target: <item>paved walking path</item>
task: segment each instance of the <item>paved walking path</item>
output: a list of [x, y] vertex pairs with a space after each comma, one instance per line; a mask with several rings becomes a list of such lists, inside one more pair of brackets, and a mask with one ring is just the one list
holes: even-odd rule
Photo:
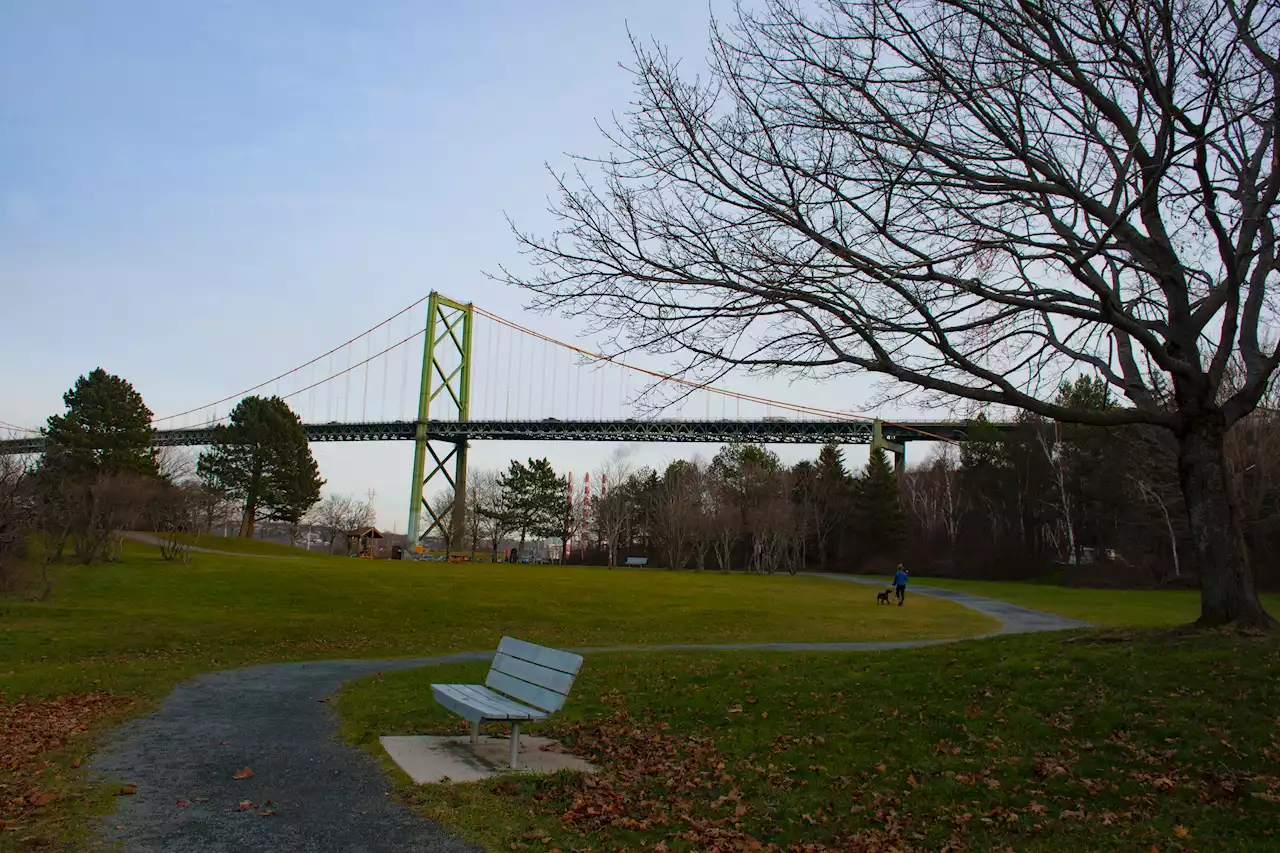
[[[296, 555], [280, 554], [269, 554], [247, 553], [222, 550], [193, 545], [188, 548], [191, 552], [230, 556], [267, 559], [294, 559]], [[141, 542], [158, 546], [162, 544], [161, 538], [155, 534], [133, 531], [127, 531], [122, 535], [126, 538]], [[309, 552], [299, 548], [299, 557]]]
[[[393, 799], [377, 758], [365, 751], [345, 745], [337, 735], [337, 717], [326, 701], [345, 681], [374, 673], [452, 662], [490, 659], [492, 651], [398, 660], [310, 662], [260, 666], [203, 675], [179, 685], [156, 713], [122, 726], [110, 747], [95, 757], [93, 766], [114, 780], [137, 783], [137, 795], [119, 797], [117, 811], [106, 819], [99, 838], [126, 853], [405, 853], [452, 853], [473, 849]], [[936, 595], [1002, 620], [1002, 634], [1080, 627], [1081, 623], [968, 594], [914, 586], [910, 593]], [[903, 642], [688, 645], [583, 649], [588, 652], [652, 650], [874, 650], [926, 646], [953, 640]], [[232, 777], [245, 766], [255, 775], [239, 781]], [[827, 576], [840, 581], [858, 581], [847, 576]], [[238, 811], [245, 800], [253, 806]]]

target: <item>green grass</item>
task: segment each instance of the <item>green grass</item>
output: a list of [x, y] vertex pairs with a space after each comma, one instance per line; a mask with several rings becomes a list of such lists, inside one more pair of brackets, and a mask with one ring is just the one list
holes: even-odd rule
[[[71, 764], [87, 756], [106, 725], [144, 712], [181, 680], [197, 673], [251, 664], [306, 659], [415, 656], [494, 647], [504, 633], [560, 647], [738, 642], [892, 640], [974, 636], [994, 631], [996, 622], [950, 603], [915, 595], [905, 608], [875, 606], [874, 588], [816, 578], [706, 574], [522, 565], [375, 562], [320, 555], [260, 541], [206, 538], [203, 547], [289, 555], [281, 560], [196, 553], [188, 566], [161, 561], [156, 547], [129, 541], [121, 564], [60, 567], [51, 601], [0, 600], [0, 706], [103, 691], [121, 700], [118, 710], [67, 746], [47, 753], [39, 786], [60, 792], [59, 800], [36, 815], [24, 814], [22, 832], [0, 831], [0, 852], [23, 846], [25, 837], [71, 839], [91, 825], [88, 815], [105, 807], [100, 789]], [[593, 659], [568, 717], [597, 725], [622, 708], [661, 730], [658, 704], [679, 700], [670, 719], [703, 721], [702, 700], [720, 704], [733, 684], [747, 685], [759, 703], [814, 697], [857, 696], [857, 714], [885, 715], [888, 697], [907, 695], [923, 719], [947, 708], [934, 671], [950, 652], [935, 651], [902, 657], [730, 655], [653, 658], [647, 655]], [[1096, 622], [1163, 624], [1194, 618], [1194, 596], [1177, 593], [1120, 593], [976, 583], [972, 590]], [[353, 695], [352, 737], [440, 725], [420, 684], [404, 683], [416, 699], [403, 702], [373, 698], [366, 713]], [[497, 813], [518, 815], [494, 827], [532, 826], [545, 819], [524, 796], [498, 798], [460, 787], [449, 795], [450, 821], [465, 828]], [[971, 684], [993, 665], [976, 657], [960, 660], [960, 684]], [[796, 720], [771, 712], [768, 725], [796, 730]], [[1002, 641], [964, 648], [997, 650], [1020, 649]], [[814, 712], [834, 725], [843, 709]], [[718, 749], [733, 757], [736, 731]], [[750, 669], [751, 677], [724, 674], [724, 667]], [[873, 721], [854, 716], [846, 724], [874, 728]], [[574, 736], [587, 748], [592, 735], [585, 729]], [[1053, 679], [1073, 677], [1059, 667]]]
[[[91, 780], [75, 767], [109, 725], [145, 712], [178, 682], [194, 674], [250, 664], [308, 659], [411, 656], [494, 648], [504, 633], [563, 647], [629, 644], [761, 642], [784, 640], [837, 641], [969, 636], [993, 631], [996, 622], [946, 602], [920, 602], [912, 608], [878, 608], [866, 589], [813, 578], [623, 571], [571, 567], [371, 561], [296, 553], [281, 559], [196, 553], [188, 566], [160, 560], [157, 546], [129, 541], [120, 564], [59, 567], [53, 599], [42, 603], [0, 598], [0, 708], [72, 695], [107, 693], [122, 700], [114, 712], [97, 720], [88, 734], [41, 756], [44, 766], [26, 765], [10, 775], [0, 771], [0, 820], [21, 816], [21, 831], [0, 830], [0, 852], [24, 846], [23, 838], [58, 839], [59, 845], [84, 834], [93, 814], [111, 806]], [[6, 799], [34, 788], [58, 793], [57, 801], [36, 811], [12, 809]], [[284, 546], [241, 540], [214, 540], [218, 545], [276, 551]]]
[[[410, 788], [400, 778], [399, 794], [419, 810], [492, 849], [563, 850], [747, 850], [754, 839], [797, 851], [806, 842], [816, 850], [1241, 851], [1280, 850], [1280, 643], [1275, 639], [1139, 632], [1118, 642], [1078, 635], [1002, 638], [933, 648], [857, 654], [699, 653], [590, 656], [565, 709], [550, 730], [605, 769], [598, 784], [588, 788], [580, 777], [512, 777], [510, 782]], [[338, 701], [346, 738], [379, 754], [377, 735], [464, 730], [431, 701], [429, 683], [482, 679], [484, 664], [408, 670], [347, 684]]]
[[[1087, 622], [1102, 627], [1169, 627], [1191, 623], [1200, 616], [1199, 592], [1192, 590], [1109, 590], [1078, 588], [1022, 582], [1001, 582], [912, 577], [912, 585], [933, 586], [981, 595]], [[1274, 615], [1280, 616], [1280, 595], [1263, 595], [1264, 606]]]
[[549, 566], [396, 562], [309, 557], [271, 560], [196, 553], [188, 566], [160, 561], [155, 547], [129, 542], [126, 561], [110, 565], [65, 567], [57, 580], [55, 597], [45, 604], [0, 599], [0, 696], [38, 698], [94, 690], [155, 695], [186, 674], [258, 662], [341, 657], [409, 656], [492, 648], [504, 633], [559, 646], [680, 643], [871, 640], [969, 636], [993, 631], [996, 621], [946, 602], [921, 598], [907, 608], [877, 608], [868, 589], [814, 578], [653, 572]]

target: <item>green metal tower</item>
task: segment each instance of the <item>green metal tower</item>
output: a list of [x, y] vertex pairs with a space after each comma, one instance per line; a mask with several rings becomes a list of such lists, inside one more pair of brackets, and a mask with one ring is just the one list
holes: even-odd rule
[[[469, 420], [473, 305], [457, 303], [433, 291], [429, 298], [416, 434], [408, 528], [409, 546], [415, 553], [421, 550], [420, 540], [437, 529], [450, 532], [449, 549], [461, 550], [465, 540], [465, 497], [467, 485], [467, 443], [465, 439], [454, 442], [434, 442], [428, 439], [428, 424], [432, 417], [462, 421]], [[429, 505], [429, 487], [444, 481], [453, 488], [454, 502], [439, 514]], [[424, 510], [430, 522], [422, 528], [422, 515]], [[428, 454], [434, 464], [428, 472], [426, 465]], [[451, 517], [451, 523], [446, 526], [445, 519]]]
[[905, 444], [891, 442], [884, 438], [883, 431], [883, 422], [877, 418], [873, 423], [873, 430], [870, 445], [870, 449], [882, 448], [893, 455], [895, 472], [899, 477], [905, 472]]

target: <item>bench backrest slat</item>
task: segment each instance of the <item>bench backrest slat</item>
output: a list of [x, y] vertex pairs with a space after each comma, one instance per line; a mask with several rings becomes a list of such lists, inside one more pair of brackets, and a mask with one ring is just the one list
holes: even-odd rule
[[549, 712], [559, 711], [583, 662], [581, 656], [509, 638], [503, 638], [486, 681], [487, 686], [516, 700]]
[[513, 657], [573, 675], [579, 673], [583, 660], [582, 656], [576, 654], [542, 646], [505, 636], [499, 644], [498, 652]]

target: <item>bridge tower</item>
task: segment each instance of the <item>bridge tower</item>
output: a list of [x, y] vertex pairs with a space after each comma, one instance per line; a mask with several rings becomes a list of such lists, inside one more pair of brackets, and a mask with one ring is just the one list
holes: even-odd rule
[[[422, 552], [421, 539], [438, 529], [441, 533], [450, 532], [448, 549], [461, 551], [465, 542], [465, 499], [467, 484], [467, 443], [464, 438], [452, 443], [428, 439], [428, 425], [434, 415], [435, 419], [468, 421], [472, 359], [473, 305], [455, 302], [433, 291], [429, 296], [416, 431], [408, 526], [409, 547], [415, 552]], [[438, 512], [431, 507], [429, 489], [444, 482], [453, 488], [454, 501]], [[429, 522], [424, 526], [421, 515], [425, 512]], [[427, 469], [428, 456], [433, 464]]]
[[895, 472], [899, 477], [905, 472], [905, 445], [901, 443], [891, 442], [884, 438], [883, 431], [883, 422], [877, 418], [873, 423], [872, 435], [870, 443], [870, 449], [881, 448], [893, 455]]

